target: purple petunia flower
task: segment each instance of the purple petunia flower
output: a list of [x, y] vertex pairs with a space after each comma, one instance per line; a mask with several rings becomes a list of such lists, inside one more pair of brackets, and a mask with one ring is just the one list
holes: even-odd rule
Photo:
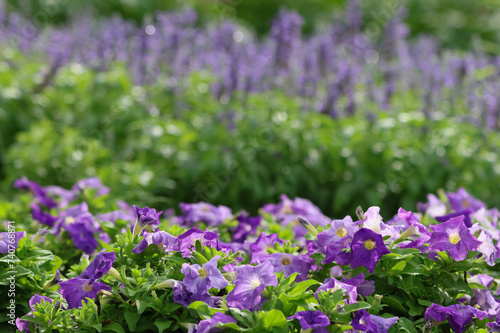
[[250, 217], [245, 214], [240, 214], [237, 218], [238, 226], [231, 229], [233, 235], [232, 239], [234, 243], [235, 242], [241, 243], [245, 241], [249, 235], [256, 234], [257, 228], [260, 225], [262, 218], [261, 216], [254, 217]]
[[297, 255], [285, 253], [275, 253], [270, 255], [267, 259], [274, 267], [275, 272], [279, 272], [284, 271], [285, 276], [288, 276], [294, 273], [299, 273], [296, 277], [295, 281], [299, 282], [307, 279], [309, 271], [315, 260], [306, 255]]
[[184, 283], [179, 281], [175, 281], [173, 292], [173, 298], [174, 302], [184, 305], [185, 307], [189, 306], [192, 302], [197, 301], [201, 301], [205, 303], [211, 307], [217, 307], [219, 303], [222, 299], [222, 297], [217, 297], [211, 296], [208, 292], [199, 294], [195, 294], [189, 291]]
[[147, 225], [159, 225], [160, 223], [159, 216], [164, 212], [159, 212], [157, 213], [155, 209], [151, 209], [148, 207], [140, 208], [134, 205], [137, 221], [138, 221], [141, 227], [141, 228]]
[[179, 236], [178, 235], [176, 243], [174, 246], [174, 250], [181, 252], [182, 256], [186, 257], [190, 256], [192, 251], [195, 247], [196, 240], [198, 241], [203, 245], [216, 248], [216, 249], [220, 250], [218, 242], [218, 237], [216, 233], [207, 230], [205, 231], [201, 231], [194, 227]]
[[16, 250], [18, 246], [19, 240], [26, 236], [26, 232], [24, 231], [20, 231], [22, 232], [16, 232], [12, 233], [8, 232], [4, 232], [0, 233], [0, 253], [9, 253], [9, 251]]
[[500, 251], [497, 245], [493, 244], [493, 235], [477, 223], [476, 223], [468, 230], [474, 235], [480, 234], [477, 236], [477, 240], [481, 242], [481, 244], [477, 250], [483, 255], [486, 262], [489, 266], [494, 266], [496, 261], [500, 256]]
[[89, 284], [92, 284], [106, 274], [111, 268], [114, 262], [116, 257], [115, 252], [104, 252], [102, 251], [96, 255], [94, 259], [87, 267], [78, 277], [80, 278], [89, 279]]
[[167, 250], [172, 249], [178, 238], [164, 231], [158, 231], [154, 233], [144, 233], [143, 238], [133, 250], [132, 248], [132, 252], [138, 254], [144, 252], [149, 245], [153, 244], [158, 245], [161, 250]]
[[224, 289], [228, 283], [217, 267], [217, 263], [221, 256], [217, 255], [209, 261], [201, 266], [197, 264], [191, 265], [185, 263], [182, 265], [181, 272], [185, 275], [183, 283], [186, 287], [186, 289], [195, 295], [199, 295], [207, 293], [209, 289], [214, 288], [219, 289]]
[[464, 221], [465, 225], [469, 228], [472, 226], [472, 222], [470, 216], [474, 211], [473, 209], [469, 208], [468, 209], [462, 210], [456, 212], [441, 216], [437, 216], [435, 217], [436, 221], [441, 222], [445, 222], [452, 218], [460, 216], [464, 216]]
[[384, 254], [388, 254], [390, 252], [385, 245], [381, 235], [376, 233], [369, 229], [362, 228], [354, 234], [351, 246], [351, 267], [356, 268], [364, 265], [370, 273], [373, 273], [375, 267], [379, 260]]
[[376, 282], [372, 281], [365, 280], [365, 275], [366, 274], [362, 273], [351, 279], [343, 279], [343, 283], [350, 285], [355, 286], [358, 293], [360, 295], [363, 297], [367, 297], [367, 296], [372, 294], [375, 290], [375, 283]]
[[277, 286], [277, 278], [275, 274], [271, 263], [267, 261], [256, 266], [246, 265], [238, 266], [236, 267], [237, 277], [234, 289], [227, 295], [226, 300], [228, 306], [240, 309], [254, 309], [258, 308], [261, 300], [261, 293], [268, 285]]
[[[48, 297], [35, 294], [29, 301], [29, 305], [32, 310], [25, 316], [32, 316], [32, 312], [35, 311], [35, 305], [40, 304], [41, 304], [42, 300], [46, 301], [44, 302], [52, 303], [53, 301], [54, 300]], [[19, 331], [24, 332], [30, 333], [30, 322], [25, 320], [20, 320], [22, 319], [18, 318], [16, 320], [16, 325]], [[35, 323], [35, 327], [37, 326]]]
[[441, 216], [445, 214], [447, 209], [446, 204], [441, 201], [438, 197], [433, 194], [428, 194], [427, 196], [428, 202], [424, 204], [419, 202], [417, 205], [418, 209], [418, 211], [422, 213], [423, 214], [428, 215], [432, 217]]
[[433, 232], [429, 241], [429, 251], [449, 251], [450, 255], [454, 260], [459, 261], [463, 260], [467, 257], [468, 251], [476, 251], [481, 244], [482, 243], [473, 236], [465, 225], [463, 216], [458, 216], [438, 225], [433, 225], [430, 227]]
[[68, 309], [80, 307], [82, 305], [81, 301], [88, 297], [92, 299], [96, 297], [97, 293], [101, 290], [110, 290], [112, 288], [101, 282], [97, 281], [93, 283], [89, 283], [89, 279], [84, 279], [77, 277], [63, 282], [59, 283], [60, 287], [60, 291], [63, 296], [68, 304]]
[[459, 211], [464, 210], [470, 208], [475, 212], [481, 208], [485, 208], [487, 206], [483, 202], [475, 198], [466, 192], [464, 188], [459, 188], [455, 193], [447, 192], [446, 194], [448, 198], [450, 205], [451, 209], [455, 211]]
[[357, 299], [358, 295], [357, 288], [353, 284], [343, 283], [334, 278], [327, 278], [319, 288], [315, 291], [315, 295], [316, 299], [319, 299], [319, 294], [321, 291], [328, 292], [333, 292], [339, 289], [344, 289], [346, 294], [349, 298], [348, 303], [355, 303]]
[[302, 330], [313, 329], [317, 329], [323, 327], [330, 326], [330, 319], [323, 312], [319, 311], [299, 311], [294, 315], [287, 318], [288, 320], [295, 319], [299, 320]]
[[40, 208], [40, 206], [35, 203], [31, 203], [31, 212], [33, 219], [37, 220], [40, 224], [46, 225], [50, 227], [54, 226], [54, 225], [58, 219], [58, 217], [54, 216]]
[[103, 185], [99, 179], [100, 178], [94, 177], [90, 177], [92, 178], [88, 178], [80, 180], [75, 183], [71, 189], [74, 193], [82, 192], [85, 188], [89, 188], [95, 190], [95, 196], [100, 196], [108, 194], [110, 192], [110, 188]]
[[56, 201], [52, 197], [48, 195], [47, 191], [43, 188], [37, 183], [29, 180], [25, 177], [23, 177], [14, 181], [13, 187], [19, 189], [31, 191], [34, 196], [37, 203], [50, 209], [56, 207], [57, 205]]
[[278, 234], [272, 234], [267, 236], [263, 231], [255, 242], [249, 245], [250, 253], [251, 254], [250, 263], [260, 263], [266, 260], [269, 255], [267, 251], [268, 248], [273, 248], [275, 244], [283, 245], [283, 239], [278, 238]]
[[231, 211], [228, 207], [222, 205], [217, 207], [213, 205], [203, 202], [193, 204], [181, 203], [180, 202], [180, 206], [184, 214], [181, 218], [184, 224], [191, 226], [196, 223], [203, 222], [210, 226], [216, 226], [222, 224], [225, 220], [233, 218]]
[[339, 259], [339, 256], [343, 249], [347, 248], [352, 239], [354, 233], [358, 230], [358, 226], [353, 222], [351, 216], [347, 216], [342, 220], [333, 220], [330, 228], [317, 234], [317, 243], [320, 251], [326, 255], [325, 259], [322, 263], [330, 263]]
[[462, 333], [466, 330], [466, 326], [471, 322], [473, 318], [477, 318], [481, 320], [487, 316], [486, 312], [479, 310], [471, 306], [466, 305], [456, 304], [446, 307], [434, 303], [425, 311], [425, 319], [428, 320], [432, 319], [436, 321], [441, 322], [447, 320], [450, 324], [454, 332], [458, 333]]
[[353, 320], [351, 324], [354, 329], [368, 333], [387, 333], [390, 327], [398, 321], [399, 317], [385, 318], [369, 314], [365, 309], [357, 311], [356, 310]]
[[196, 333], [213, 333], [217, 332], [212, 328], [216, 328], [219, 323], [223, 324], [230, 323], [237, 323], [236, 319], [230, 316], [224, 314], [220, 312], [216, 312], [210, 319], [206, 319], [202, 320], [197, 324], [196, 329]]

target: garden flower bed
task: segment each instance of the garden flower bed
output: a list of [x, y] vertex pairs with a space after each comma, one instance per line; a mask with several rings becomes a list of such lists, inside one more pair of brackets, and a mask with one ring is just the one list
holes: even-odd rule
[[[9, 276], [17, 291], [14, 316], [2, 318], [22, 331], [129, 332], [213, 332], [217, 330], [251, 332], [496, 332], [500, 329], [497, 317], [500, 303], [495, 297], [498, 287], [498, 210], [489, 208], [461, 188], [453, 193], [429, 194], [427, 203], [421, 203], [415, 213], [400, 208], [396, 216], [383, 219], [379, 207], [358, 208], [355, 214], [331, 220], [308, 200], [283, 196], [280, 202], [263, 206], [258, 216], [249, 216], [245, 211], [233, 212], [230, 208], [207, 203], [181, 204], [182, 214], [176, 216], [173, 210], [157, 212], [154, 208], [131, 206], [107, 197], [109, 189], [96, 178], [84, 179], [68, 190], [55, 186], [42, 186], [23, 177], [15, 182], [15, 187], [29, 192], [22, 201], [31, 207], [31, 218], [10, 222], [8, 232], [1, 234], [0, 243], [3, 285]], [[6, 308], [11, 300], [2, 298], [2, 307]]]

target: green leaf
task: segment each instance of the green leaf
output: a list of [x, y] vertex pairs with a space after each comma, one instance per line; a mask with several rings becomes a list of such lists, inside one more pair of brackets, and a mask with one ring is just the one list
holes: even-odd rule
[[131, 332], [135, 331], [137, 323], [140, 318], [141, 315], [139, 313], [130, 311], [127, 311], [123, 313], [129, 329]]
[[487, 290], [488, 288], [483, 285], [479, 283], [473, 282], [469, 282], [468, 284], [470, 288], [475, 289]]
[[388, 305], [391, 309], [400, 314], [403, 313], [407, 313], [407, 309], [396, 299], [390, 296], [384, 296], [381, 302], [383, 304], [384, 304]]
[[262, 313], [258, 316], [263, 320], [264, 326], [264, 328], [271, 330], [274, 327], [280, 327], [284, 329], [288, 328], [287, 327], [287, 321], [284, 315], [281, 311], [274, 309], [268, 312]]
[[154, 323], [154, 325], [158, 328], [158, 332], [161, 333], [168, 329], [171, 325], [173, 321], [169, 320], [161, 319], [162, 318], [157, 318]]
[[418, 333], [412, 322], [407, 318], [403, 317], [400, 317], [398, 323], [399, 332], [405, 332], [414, 333]]
[[286, 294], [293, 297], [293, 296], [297, 296], [304, 293], [310, 286], [320, 284], [318, 281], [312, 280], [306, 280], [296, 284], [292, 289], [286, 292]]
[[391, 268], [390, 272], [399, 272], [403, 271], [406, 266], [406, 261], [399, 261], [398, 263]]
[[116, 322], [112, 322], [108, 324], [104, 327], [104, 332], [108, 331], [112, 331], [118, 333], [126, 333], [126, 332], [122, 326]]
[[364, 309], [370, 308], [372, 306], [368, 303], [364, 302], [355, 302], [357, 303], [348, 304], [344, 306], [344, 310], [347, 314], [348, 313], [359, 310]]

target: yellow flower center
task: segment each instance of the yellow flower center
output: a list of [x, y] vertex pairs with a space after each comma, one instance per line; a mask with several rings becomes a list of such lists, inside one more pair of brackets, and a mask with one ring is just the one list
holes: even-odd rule
[[345, 227], [341, 227], [336, 230], [336, 232], [337, 236], [341, 237], [345, 237], [347, 234], [347, 229]]
[[253, 288], [256, 288], [260, 286], [261, 284], [260, 279], [259, 281], [258, 277], [256, 277], [251, 280], [250, 281], [251, 284]]
[[449, 238], [450, 243], [455, 244], [457, 244], [461, 239], [459, 235], [457, 234], [459, 233], [454, 233], [450, 235]]
[[65, 220], [66, 224], [71, 224], [75, 222], [75, 219], [73, 217], [69, 216], [70, 217], [66, 217]]
[[289, 256], [285, 256], [281, 259], [281, 263], [284, 265], [290, 265], [292, 261], [290, 257]]
[[202, 277], [202, 278], [207, 276], [208, 274], [208, 272], [204, 269], [202, 268], [198, 270], [199, 276]]
[[371, 239], [367, 239], [369, 240], [364, 241], [364, 245], [366, 249], [370, 250], [374, 249], [375, 245], [375, 244]]
[[82, 287], [84, 291], [88, 292], [93, 290], [93, 284], [88, 284], [88, 281], [85, 281]]

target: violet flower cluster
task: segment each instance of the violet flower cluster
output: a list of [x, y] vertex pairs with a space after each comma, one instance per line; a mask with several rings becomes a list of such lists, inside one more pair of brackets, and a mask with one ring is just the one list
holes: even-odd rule
[[[500, 65], [499, 58], [485, 56], [480, 50], [463, 54], [441, 51], [439, 44], [430, 37], [421, 37], [414, 41], [409, 40], [409, 30], [403, 21], [407, 12], [403, 7], [395, 11], [382, 29], [379, 38], [373, 38], [372, 32], [363, 30], [364, 23], [359, 0], [350, 0], [342, 19], [309, 36], [302, 36], [303, 19], [295, 12], [281, 11], [272, 23], [269, 36], [261, 40], [235, 23], [225, 21], [216, 26], [199, 27], [197, 13], [192, 10], [158, 13], [141, 27], [136, 27], [132, 23], [116, 17], [99, 21], [84, 15], [67, 26], [45, 31], [24, 20], [15, 12], [0, 16], [1, 35], [0, 43], [14, 46], [23, 52], [42, 56], [54, 72], [59, 68], [70, 63], [79, 63], [98, 71], [106, 71], [117, 62], [124, 63], [138, 85], [146, 85], [159, 82], [175, 93], [183, 92], [190, 74], [203, 70], [211, 71], [217, 79], [210, 88], [213, 95], [225, 101], [237, 92], [250, 93], [281, 89], [291, 96], [298, 96], [304, 108], [336, 117], [350, 116], [362, 109], [359, 105], [368, 102], [388, 111], [399, 102], [393, 97], [400, 93], [404, 96], [414, 92], [421, 101], [420, 108], [423, 116], [431, 118], [444, 116], [434, 110], [444, 110], [462, 121], [468, 121], [492, 130], [498, 129], [498, 118], [500, 103], [498, 96]], [[465, 110], [474, 110], [466, 114], [453, 114], [449, 105], [461, 104]], [[476, 75], [485, 72], [490, 75]]]
[[[140, 227], [141, 232], [133, 236], [134, 247], [130, 252], [138, 258], [150, 256], [154, 251], [162, 256], [175, 256], [184, 263], [178, 265], [177, 278], [158, 284], [170, 288], [174, 302], [189, 308], [194, 302], [203, 302], [211, 308], [222, 310], [210, 319], [204, 319], [194, 326], [194, 332], [210, 332], [221, 325], [238, 322], [229, 310], [260, 312], [265, 303], [273, 298], [273, 292], [283, 280], [293, 276], [294, 283], [310, 282], [316, 286], [310, 296], [310, 309], [299, 308], [286, 319], [305, 330], [311, 329], [315, 332], [328, 332], [335, 314], [324, 307], [342, 289], [342, 305], [336, 305], [336, 311], [359, 306], [352, 314], [351, 325], [354, 330], [364, 332], [386, 332], [399, 321], [398, 317], [377, 315], [367, 311], [366, 301], [380, 302], [384, 295], [378, 295], [377, 277], [382, 276], [392, 269], [386, 256], [404, 253], [418, 254], [430, 262], [438, 262], [449, 266], [466, 261], [493, 267], [500, 257], [498, 221], [500, 216], [498, 209], [488, 209], [485, 204], [471, 196], [462, 188], [439, 197], [429, 194], [427, 203], [420, 203], [418, 212], [412, 213], [401, 208], [393, 218], [387, 221], [382, 218], [379, 207], [370, 207], [364, 212], [358, 209], [356, 217], [347, 216], [342, 219], [329, 219], [310, 201], [300, 198], [291, 199], [283, 195], [279, 203], [265, 205], [258, 216], [249, 216], [245, 211], [233, 214], [229, 208], [206, 203], [180, 204], [182, 215], [160, 221], [161, 212], [148, 208], [130, 207], [121, 203], [119, 211], [93, 215], [84, 201], [74, 204], [84, 187], [94, 183], [92, 189], [98, 193], [107, 193], [100, 182], [87, 180], [70, 190], [43, 187], [24, 178], [15, 183], [15, 187], [32, 191], [36, 204], [44, 214], [54, 218], [54, 223], [50, 226], [33, 211], [32, 218], [49, 227], [56, 236], [68, 232], [76, 247], [86, 253], [95, 253], [99, 246], [96, 239], [105, 240], [107, 236], [99, 224], [104, 217], [121, 219], [125, 215], [130, 229]], [[464, 332], [474, 320], [488, 319], [492, 331], [500, 327], [500, 299], [492, 287], [497, 285], [492, 275], [465, 272], [466, 282], [471, 284], [472, 293], [442, 304], [430, 303], [422, 315], [428, 326], [449, 325], [454, 332]], [[100, 251], [84, 271], [76, 277], [60, 282], [60, 292], [69, 309], [81, 307], [83, 303], [112, 288], [103, 281], [104, 275], [114, 271], [115, 252]], [[270, 223], [277, 223], [286, 229], [291, 223], [294, 233], [293, 239], [282, 239], [278, 233], [270, 233], [266, 230]], [[26, 331], [26, 323], [18, 320], [18, 329]], [[318, 281], [312, 280], [319, 276], [327, 277]]]

